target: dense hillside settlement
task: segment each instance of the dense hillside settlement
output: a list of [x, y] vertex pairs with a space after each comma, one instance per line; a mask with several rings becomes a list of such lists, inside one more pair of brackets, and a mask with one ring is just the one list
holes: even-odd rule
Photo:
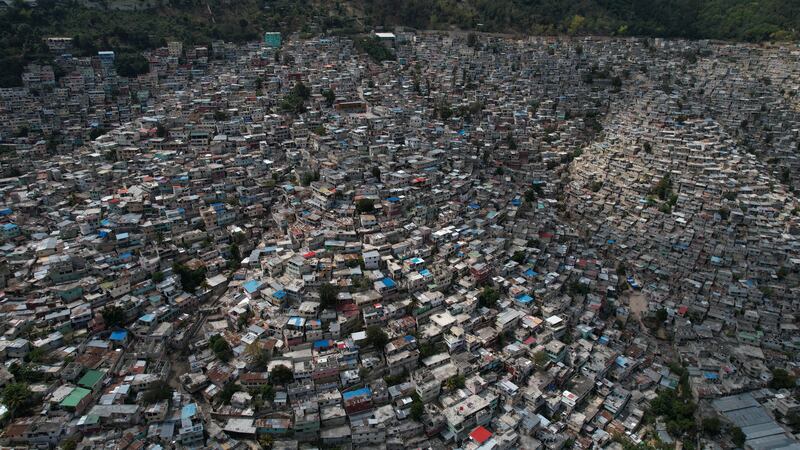
[[800, 407], [797, 398], [800, 290], [800, 157], [800, 50], [797, 46], [640, 38], [512, 37], [479, 33], [394, 31], [357, 38], [266, 33], [258, 42], [193, 46], [174, 41], [144, 54], [144, 74], [122, 77], [115, 52], [102, 48], [93, 56], [72, 56], [73, 38], [52, 36], [45, 41], [53, 59], [26, 65], [21, 86], [0, 89], [0, 393], [3, 448], [126, 449], [364, 448], [387, 449], [799, 449]]

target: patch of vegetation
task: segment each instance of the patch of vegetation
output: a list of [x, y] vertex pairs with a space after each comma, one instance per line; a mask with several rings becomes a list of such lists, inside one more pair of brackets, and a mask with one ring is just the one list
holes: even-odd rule
[[284, 365], [278, 365], [273, 368], [270, 374], [272, 381], [277, 384], [286, 384], [291, 382], [294, 380], [293, 375], [293, 371], [289, 368]]
[[385, 345], [389, 342], [389, 338], [385, 331], [379, 326], [374, 325], [367, 328], [366, 333], [366, 340], [368, 344], [374, 346], [377, 350], [383, 351]]
[[205, 282], [206, 274], [206, 268], [191, 269], [184, 265], [180, 264], [176, 264], [172, 267], [174, 272], [179, 275], [183, 289], [188, 292], [193, 293]]
[[769, 383], [769, 387], [773, 389], [794, 389], [796, 386], [796, 378], [789, 373], [785, 370], [781, 368], [775, 368], [771, 370], [772, 374], [772, 378]]
[[374, 61], [379, 62], [390, 60], [395, 60], [396, 58], [392, 51], [380, 41], [380, 39], [374, 36], [370, 36], [368, 37], [362, 37], [354, 39], [354, 45], [356, 49], [370, 56]]
[[310, 96], [311, 92], [309, 88], [305, 86], [302, 82], [297, 82], [292, 88], [283, 98], [280, 103], [280, 109], [286, 112], [291, 112], [296, 114], [300, 114], [306, 111], [304, 103]]
[[322, 283], [319, 288], [319, 295], [320, 301], [323, 307], [327, 308], [334, 307], [337, 302], [337, 297], [339, 290], [336, 286], [329, 283]]
[[214, 353], [216, 357], [225, 362], [229, 361], [233, 357], [233, 353], [231, 348], [229, 344], [222, 336], [218, 335], [213, 335], [209, 340], [209, 347]]
[[169, 384], [163, 381], [160, 381], [155, 383], [152, 387], [145, 392], [142, 399], [146, 404], [153, 404], [161, 401], [170, 399], [173, 391]]
[[374, 211], [374, 202], [372, 199], [368, 199], [364, 198], [365, 199], [359, 199], [356, 203], [356, 209], [359, 214], [368, 213]]
[[493, 288], [489, 286], [483, 288], [481, 292], [478, 296], [478, 300], [479, 306], [490, 308], [495, 307], [500, 297], [500, 293]]

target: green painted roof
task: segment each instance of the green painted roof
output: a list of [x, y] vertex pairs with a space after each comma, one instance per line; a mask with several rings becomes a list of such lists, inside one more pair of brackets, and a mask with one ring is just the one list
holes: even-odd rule
[[78, 382], [78, 385], [89, 388], [94, 388], [98, 381], [102, 379], [105, 373], [95, 370], [91, 370], [84, 374]]
[[72, 392], [59, 404], [63, 407], [76, 407], [86, 396], [91, 394], [91, 390], [79, 387], [72, 390]]

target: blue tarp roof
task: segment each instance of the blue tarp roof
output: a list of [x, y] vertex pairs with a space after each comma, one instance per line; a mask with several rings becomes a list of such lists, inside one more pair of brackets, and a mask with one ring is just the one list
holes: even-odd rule
[[342, 396], [344, 400], [348, 400], [355, 397], [364, 396], [371, 396], [371, 390], [367, 387], [356, 390], [342, 393]]
[[538, 275], [538, 273], [532, 269], [529, 269], [524, 272], [524, 274], [528, 277], [534, 277]]
[[259, 286], [258, 282], [254, 280], [250, 280], [243, 284], [244, 289], [249, 293], [253, 293], [258, 290]]
[[11, 208], [2, 208], [4, 209], [0, 209], [0, 216], [4, 216], [12, 214], [12, 212], [13, 212]]
[[280, 290], [273, 293], [273, 297], [274, 297], [277, 299], [282, 299], [286, 297], [286, 292], [282, 290]]
[[704, 377], [707, 379], [711, 380], [715, 380], [719, 378], [719, 375], [716, 373], [708, 372], [704, 372]]
[[471, 203], [467, 206], [471, 209], [478, 209], [481, 207], [476, 203]]
[[396, 286], [396, 283], [390, 278], [384, 278], [383, 281], [384, 285], [388, 288], [391, 288]]
[[113, 331], [110, 336], [110, 340], [115, 341], [123, 341], [126, 339], [127, 335], [127, 331], [123, 330], [119, 330], [117, 331]]
[[423, 276], [423, 277], [427, 277], [432, 275], [428, 269], [424, 269], [419, 271], [419, 274]]
[[322, 340], [318, 340], [313, 343], [314, 348], [324, 348], [329, 347], [331, 346], [333, 341], [326, 339]]
[[152, 322], [155, 318], [154, 314], [150, 313], [152, 314], [146, 314], [140, 317], [139, 320], [145, 322]]
[[387, 201], [392, 202], [398, 202], [400, 199], [397, 197], [393, 196], [388, 198], [387, 197]]
[[8, 223], [3, 225], [3, 229], [9, 231], [7, 230], [12, 230], [17, 228], [17, 225], [12, 223]]

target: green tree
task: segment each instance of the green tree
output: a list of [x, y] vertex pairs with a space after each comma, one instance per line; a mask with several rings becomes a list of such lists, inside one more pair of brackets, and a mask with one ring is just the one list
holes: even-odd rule
[[242, 258], [240, 250], [238, 245], [235, 242], [230, 245], [229, 250], [230, 256], [231, 254], [230, 267], [237, 270], [241, 263]]
[[170, 399], [173, 391], [167, 382], [163, 381], [158, 381], [150, 388], [143, 394], [142, 399], [145, 404], [153, 404], [161, 401]]
[[356, 209], [358, 213], [368, 213], [374, 211], [374, 200], [366, 198], [361, 198], [356, 203]]
[[356, 49], [370, 56], [374, 61], [379, 62], [396, 59], [394, 53], [388, 48], [375, 36], [363, 37], [355, 39], [354, 44]]
[[253, 365], [253, 369], [257, 371], [263, 371], [267, 369], [270, 360], [270, 356], [268, 351], [260, 345], [258, 341], [255, 341], [247, 346], [245, 352], [251, 359]]
[[2, 399], [3, 403], [8, 409], [12, 419], [27, 409], [31, 403], [32, 393], [27, 384], [17, 382], [8, 384], [5, 386], [2, 392]]
[[117, 327], [122, 326], [125, 322], [125, 312], [120, 306], [112, 305], [107, 307], [102, 310], [101, 314], [105, 323], [109, 327]]
[[775, 389], [794, 389], [796, 386], [796, 378], [784, 369], [780, 368], [775, 368], [771, 370], [772, 374], [772, 378], [769, 383], [769, 387]]
[[478, 296], [478, 301], [479, 305], [484, 307], [491, 308], [495, 307], [501, 295], [493, 288], [488, 286], [483, 288], [482, 292]]
[[271, 378], [274, 383], [281, 384], [286, 384], [292, 382], [294, 378], [292, 370], [284, 365], [278, 365], [271, 369]]
[[223, 388], [220, 394], [221, 401], [225, 404], [230, 404], [231, 399], [233, 395], [241, 390], [239, 385], [234, 382], [228, 382]]
[[149, 72], [149, 64], [148, 60], [138, 53], [123, 53], [117, 56], [116, 54], [114, 63], [118, 74], [124, 77], [133, 77], [144, 74]]
[[60, 447], [63, 450], [74, 450], [78, 447], [77, 446], [78, 443], [74, 437], [70, 437], [61, 442]]
[[183, 289], [188, 292], [193, 293], [202, 285], [205, 280], [206, 274], [206, 269], [203, 267], [193, 270], [186, 266], [181, 264], [175, 264], [173, 267], [173, 272], [179, 275]]
[[165, 138], [167, 137], [169, 133], [167, 129], [164, 125], [158, 123], [156, 132], [156, 136], [160, 138]]
[[216, 356], [216, 357], [225, 362], [229, 361], [233, 357], [233, 353], [231, 348], [229, 344], [222, 336], [218, 335], [213, 335], [209, 340], [209, 346]]
[[742, 430], [738, 427], [734, 427], [731, 431], [731, 438], [733, 443], [739, 447], [744, 447], [745, 442], [746, 440], [746, 436]]
[[423, 416], [425, 412], [424, 405], [417, 395], [413, 400], [410, 410], [410, 417], [415, 421], [419, 422]]
[[543, 351], [538, 351], [533, 355], [535, 366], [536, 364], [537, 369], [542, 370], [546, 367], [550, 360], [546, 353]]
[[718, 417], [711, 417], [703, 419], [702, 424], [702, 431], [706, 434], [713, 437], [718, 435], [721, 429], [721, 423]]
[[322, 93], [327, 107], [332, 107], [335, 101], [336, 96], [333, 90], [331, 89], [326, 89], [322, 91]]
[[378, 326], [374, 325], [367, 328], [366, 335], [367, 343], [382, 351], [389, 340], [388, 336], [384, 330]]
[[324, 308], [328, 308], [335, 307], [337, 303], [338, 289], [336, 286], [329, 283], [322, 283], [319, 288], [319, 296], [321, 304]]
[[457, 389], [463, 389], [465, 386], [465, 377], [462, 375], [455, 375], [447, 379], [446, 383], [448, 388], [452, 390]]

